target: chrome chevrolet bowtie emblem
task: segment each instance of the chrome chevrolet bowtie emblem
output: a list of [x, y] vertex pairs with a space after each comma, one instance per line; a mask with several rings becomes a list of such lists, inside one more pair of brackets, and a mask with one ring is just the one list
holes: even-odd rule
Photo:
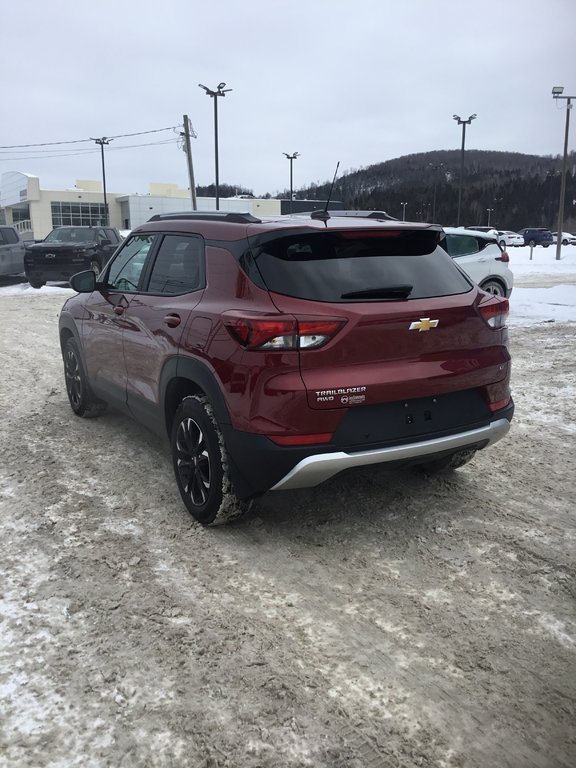
[[424, 331], [428, 331], [432, 328], [436, 328], [438, 326], [439, 320], [436, 319], [432, 320], [429, 318], [420, 318], [420, 320], [412, 322], [409, 327], [409, 330], [417, 330], [420, 332]]

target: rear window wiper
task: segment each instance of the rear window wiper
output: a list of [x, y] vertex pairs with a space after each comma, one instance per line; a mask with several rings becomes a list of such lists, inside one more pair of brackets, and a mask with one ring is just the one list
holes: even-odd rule
[[360, 291], [345, 293], [341, 295], [341, 299], [359, 299], [363, 298], [370, 299], [404, 299], [409, 296], [413, 289], [413, 285], [396, 285], [380, 288], [368, 289]]

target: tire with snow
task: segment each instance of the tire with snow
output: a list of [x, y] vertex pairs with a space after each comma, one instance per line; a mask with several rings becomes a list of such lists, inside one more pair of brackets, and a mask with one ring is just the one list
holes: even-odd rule
[[248, 503], [241, 501], [235, 496], [229, 474], [227, 454], [221, 432], [208, 399], [203, 396], [188, 396], [181, 402], [176, 412], [172, 428], [171, 440], [174, 471], [178, 487], [183, 501], [188, 510], [197, 521], [205, 526], [222, 524], [241, 517], [249, 507]]
[[472, 460], [476, 453], [476, 449], [464, 449], [455, 452], [447, 456], [434, 460], [429, 461], [418, 465], [417, 469], [428, 474], [435, 474], [453, 471], [463, 466]]
[[106, 408], [106, 404], [94, 397], [88, 384], [81, 357], [75, 341], [70, 337], [65, 343], [63, 349], [63, 356], [66, 386], [69, 401], [72, 409], [77, 416], [89, 418], [100, 415]]
[[567, 239], [563, 239], [562, 241], [562, 245], [564, 246], [568, 245], [568, 241]]
[[489, 279], [485, 281], [479, 286], [486, 292], [494, 295], [502, 297], [506, 297], [506, 292], [505, 288], [501, 282], [495, 279]]
[[39, 289], [43, 287], [46, 283], [43, 281], [33, 280], [29, 280], [30, 286], [35, 289]]

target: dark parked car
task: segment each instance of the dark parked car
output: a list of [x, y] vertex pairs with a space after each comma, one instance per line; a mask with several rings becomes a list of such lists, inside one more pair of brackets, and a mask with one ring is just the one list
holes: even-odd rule
[[553, 236], [551, 230], [544, 228], [526, 228], [519, 231], [519, 234], [523, 236], [524, 240], [524, 244], [533, 247], [537, 245], [541, 245], [547, 247], [553, 243]]
[[431, 472], [457, 469], [508, 432], [514, 408], [509, 386], [510, 362], [507, 327], [508, 300], [482, 292], [456, 265], [440, 244], [445, 235], [439, 226], [347, 217], [258, 219], [248, 214], [193, 213], [156, 216], [132, 232], [97, 279], [91, 270], [73, 276], [70, 284], [79, 293], [64, 304], [59, 323], [66, 384], [72, 410], [79, 416], [97, 415], [108, 402], [170, 439], [176, 480], [185, 505], [199, 523], [214, 524], [236, 515], [245, 501], [268, 491], [314, 486], [344, 470], [381, 464], [416, 464]]
[[62, 226], [56, 228], [40, 243], [26, 247], [25, 258], [25, 273], [32, 287], [40, 288], [48, 281], [67, 281], [74, 274], [83, 269], [91, 268], [97, 275], [123, 240], [115, 228], [107, 227]]

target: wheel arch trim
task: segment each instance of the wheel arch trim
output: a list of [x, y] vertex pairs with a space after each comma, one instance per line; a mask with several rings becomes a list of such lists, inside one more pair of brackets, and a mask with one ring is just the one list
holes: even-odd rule
[[176, 356], [167, 361], [162, 370], [160, 381], [160, 387], [161, 401], [163, 405], [166, 430], [170, 435], [172, 419], [176, 409], [170, 395], [170, 387], [176, 380], [189, 382], [203, 392], [209, 398], [216, 419], [219, 424], [231, 424], [231, 418], [221, 386], [216, 375], [207, 364], [200, 360], [188, 357]]

